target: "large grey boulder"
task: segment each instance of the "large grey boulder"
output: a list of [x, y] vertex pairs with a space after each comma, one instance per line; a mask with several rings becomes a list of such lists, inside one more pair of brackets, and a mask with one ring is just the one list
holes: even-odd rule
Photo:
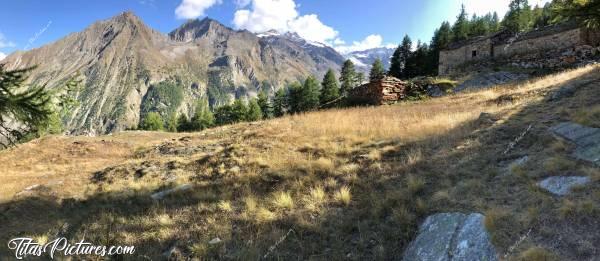
[[555, 136], [576, 144], [576, 148], [572, 155], [575, 158], [580, 160], [589, 162], [593, 164], [600, 165], [600, 129], [588, 127], [578, 124], [570, 122], [565, 122], [553, 127], [550, 129]]
[[403, 260], [409, 261], [428, 260], [447, 261], [458, 260], [485, 260], [492, 261], [499, 260], [495, 249], [490, 240], [490, 237], [483, 224], [484, 216], [477, 213], [470, 214], [454, 213], [440, 213], [428, 217], [419, 229], [419, 233], [416, 239], [410, 243], [403, 256]]
[[573, 187], [584, 185], [591, 181], [589, 177], [571, 176], [558, 176], [556, 177], [550, 177], [545, 179], [538, 183], [539, 186], [545, 189], [553, 194], [560, 196], [564, 196], [570, 193]]

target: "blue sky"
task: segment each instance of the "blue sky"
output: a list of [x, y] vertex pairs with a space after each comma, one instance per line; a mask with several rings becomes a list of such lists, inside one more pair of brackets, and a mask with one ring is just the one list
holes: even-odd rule
[[[0, 56], [19, 50], [35, 48], [59, 39], [73, 32], [81, 31], [95, 21], [109, 18], [123, 11], [130, 10], [139, 16], [147, 25], [164, 33], [171, 31], [188, 19], [208, 16], [236, 29], [246, 29], [257, 32], [275, 29], [282, 31], [293, 31], [310, 40], [326, 43], [343, 52], [397, 44], [406, 33], [414, 39], [429, 41], [434, 30], [444, 20], [453, 21], [462, 3], [466, 4], [468, 12], [481, 14], [491, 11], [497, 11], [502, 16], [507, 8], [509, 0], [309, 0], [105, 0], [101, 1], [87, 0], [19, 0], [17, 1], [5, 1], [0, 8]], [[529, 0], [534, 4], [547, 2], [549, 0]]]

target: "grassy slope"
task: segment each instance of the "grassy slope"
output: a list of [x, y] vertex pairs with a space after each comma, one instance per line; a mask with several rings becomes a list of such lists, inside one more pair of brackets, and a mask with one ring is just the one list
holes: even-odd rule
[[[513, 259], [525, 252], [531, 256], [550, 253], [565, 259], [589, 259], [600, 254], [596, 241], [600, 242], [600, 171], [567, 158], [571, 145], [555, 140], [546, 129], [561, 121], [574, 120], [598, 125], [600, 86], [600, 66], [565, 72], [518, 85], [393, 106], [325, 111], [257, 123], [228, 126], [191, 134], [127, 132], [111, 136], [88, 138], [47, 137], [0, 153], [3, 169], [0, 173], [0, 243], [17, 236], [34, 236], [42, 241], [60, 234], [101, 244], [134, 244], [137, 253], [154, 259], [173, 246], [179, 247], [183, 255], [213, 259], [256, 259], [260, 257], [279, 259], [392, 259], [400, 257], [407, 244], [415, 235], [419, 223], [429, 214], [451, 211], [484, 213], [499, 253]], [[591, 174], [595, 182], [562, 199], [551, 196], [534, 186], [542, 177], [564, 174]], [[551, 103], [543, 97], [564, 83], [582, 85], [575, 97]], [[148, 195], [154, 191], [185, 183], [194, 183], [194, 190], [177, 194], [159, 202], [153, 202]], [[502, 163], [529, 154], [530, 160], [525, 166], [513, 169], [514, 175], [502, 176]], [[502, 153], [530, 124], [533, 128], [508, 154]], [[14, 196], [20, 191], [33, 184], [45, 185], [32, 192]], [[530, 235], [512, 251], [508, 250], [530, 229]], [[222, 243], [212, 245], [207, 242], [216, 237], [223, 239]], [[0, 244], [0, 257], [7, 253], [6, 244]], [[492, 113], [490, 118], [479, 118], [481, 112]]]

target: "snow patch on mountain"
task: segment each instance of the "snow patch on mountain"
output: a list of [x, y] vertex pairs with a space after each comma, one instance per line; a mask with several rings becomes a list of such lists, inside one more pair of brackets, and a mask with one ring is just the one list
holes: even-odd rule
[[395, 50], [394, 48], [380, 47], [361, 51], [357, 51], [349, 53], [344, 57], [350, 60], [354, 63], [357, 70], [363, 72], [368, 73], [376, 59], [381, 59], [382, 63], [383, 63], [385, 68], [389, 69], [391, 62], [391, 58]]

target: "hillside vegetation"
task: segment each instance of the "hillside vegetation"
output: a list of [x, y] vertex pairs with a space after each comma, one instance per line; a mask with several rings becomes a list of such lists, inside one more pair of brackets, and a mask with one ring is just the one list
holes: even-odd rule
[[[590, 66], [512, 85], [391, 106], [342, 109], [295, 115], [266, 121], [225, 126], [194, 133], [122, 132], [111, 136], [89, 137], [46, 137], [0, 152], [0, 162], [4, 163], [0, 175], [0, 242], [19, 236], [31, 236], [41, 241], [60, 235], [105, 245], [118, 244], [136, 246], [136, 256], [125, 258], [157, 260], [166, 255], [207, 259], [278, 259], [353, 260], [399, 259], [425, 217], [438, 212], [477, 212], [486, 214], [485, 224], [500, 255], [510, 259], [544, 257], [562, 260], [588, 260], [600, 255], [596, 243], [600, 241], [600, 170], [567, 157], [573, 146], [554, 138], [547, 129], [563, 121], [575, 121], [591, 126], [600, 126], [600, 66]], [[543, 177], [578, 173], [593, 177], [592, 183], [563, 198], [556, 197], [535, 186]], [[578, 86], [574, 96], [550, 102], [548, 96], [564, 85]], [[193, 188], [153, 201], [150, 194], [190, 183]], [[529, 162], [507, 172], [502, 163], [529, 155]], [[0, 245], [0, 253], [7, 253], [6, 245]]]

